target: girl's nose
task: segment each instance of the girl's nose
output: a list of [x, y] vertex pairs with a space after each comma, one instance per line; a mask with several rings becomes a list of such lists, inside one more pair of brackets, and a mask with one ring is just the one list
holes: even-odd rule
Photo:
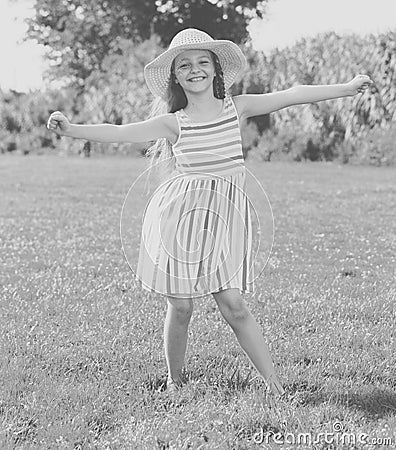
[[200, 70], [199, 67], [199, 65], [197, 64], [192, 64], [191, 67], [191, 72], [195, 72]]

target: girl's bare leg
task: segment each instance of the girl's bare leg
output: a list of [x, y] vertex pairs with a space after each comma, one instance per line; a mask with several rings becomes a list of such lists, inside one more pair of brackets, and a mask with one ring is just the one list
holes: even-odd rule
[[214, 297], [223, 316], [233, 330], [241, 346], [253, 364], [256, 369], [265, 380], [272, 393], [279, 396], [283, 394], [284, 390], [277, 376], [269, 350], [261, 330], [242, 297], [238, 289], [227, 289], [212, 294]]
[[177, 384], [181, 384], [181, 375], [184, 362], [187, 345], [188, 332], [188, 328], [193, 309], [193, 303], [191, 299], [181, 298], [167, 297], [168, 307], [164, 327], [164, 347], [168, 370], [168, 386], [173, 383]]

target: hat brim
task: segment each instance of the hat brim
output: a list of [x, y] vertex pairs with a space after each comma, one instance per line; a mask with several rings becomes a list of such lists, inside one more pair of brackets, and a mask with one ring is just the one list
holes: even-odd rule
[[165, 99], [170, 77], [170, 72], [172, 63], [175, 57], [186, 50], [200, 49], [205, 50], [211, 50], [217, 55], [224, 74], [224, 79], [225, 89], [229, 89], [236, 79], [244, 70], [246, 66], [246, 59], [239, 47], [234, 42], [226, 40], [214, 40], [216, 41], [190, 43], [171, 48], [167, 50], [145, 66], [144, 71], [144, 76], [149, 89], [152, 93]]

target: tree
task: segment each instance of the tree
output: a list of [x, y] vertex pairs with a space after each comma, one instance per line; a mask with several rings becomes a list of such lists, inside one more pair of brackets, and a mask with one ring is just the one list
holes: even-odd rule
[[66, 77], [75, 85], [83, 86], [85, 80], [94, 70], [101, 70], [101, 63], [108, 54], [121, 54], [120, 43], [123, 39], [129, 39], [136, 44], [150, 38], [154, 33], [160, 36], [162, 46], [167, 46], [175, 33], [187, 27], [194, 27], [204, 30], [216, 38], [226, 38], [241, 44], [247, 37], [246, 26], [250, 18], [256, 16], [263, 17], [266, 0], [118, 0], [114, 1], [102, 0], [63, 0], [55, 2], [51, 0], [35, 0], [35, 16], [29, 20], [28, 37], [36, 40], [48, 48], [48, 54], [52, 67], [51, 71], [54, 77]]

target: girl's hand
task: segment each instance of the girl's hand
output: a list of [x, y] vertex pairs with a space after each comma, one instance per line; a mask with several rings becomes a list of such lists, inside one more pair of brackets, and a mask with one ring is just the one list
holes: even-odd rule
[[66, 135], [67, 133], [70, 129], [70, 123], [69, 121], [64, 114], [59, 111], [54, 111], [50, 116], [47, 123], [47, 129], [59, 135]]
[[357, 94], [362, 93], [373, 83], [369, 76], [365, 75], [357, 75], [351, 81], [347, 83], [348, 93], [348, 95], [353, 96]]

